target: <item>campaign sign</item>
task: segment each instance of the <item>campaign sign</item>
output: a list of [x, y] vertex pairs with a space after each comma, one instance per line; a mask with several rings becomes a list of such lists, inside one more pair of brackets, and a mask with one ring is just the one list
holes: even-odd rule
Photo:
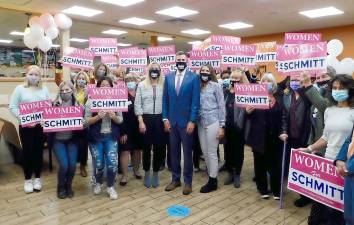
[[59, 107], [50, 107], [44, 108], [43, 113], [43, 132], [56, 132], [63, 131], [82, 130], [83, 128], [83, 107], [81, 106], [61, 106]]
[[257, 46], [255, 45], [249, 45], [240, 44], [236, 45], [227, 45], [223, 46], [223, 50], [221, 52], [221, 59], [222, 57], [221, 63], [223, 67], [245, 66], [253, 66], [255, 65], [256, 53]]
[[322, 38], [322, 34], [320, 33], [285, 33], [284, 43], [287, 44], [299, 44], [314, 43], [321, 42]]
[[200, 47], [203, 50], [219, 50], [217, 51], [223, 50], [223, 46], [226, 45], [237, 45], [241, 43], [241, 38], [233, 36], [217, 35], [211, 35], [210, 37], [203, 41]]
[[277, 68], [280, 74], [284, 76], [295, 76], [304, 71], [309, 71], [312, 77], [318, 74], [325, 73], [327, 70], [326, 60], [327, 52], [327, 42], [319, 42], [317, 43], [305, 44], [281, 46], [277, 46], [277, 58], [278, 62], [277, 64]]
[[175, 49], [175, 45], [170, 45], [166, 46], [149, 47], [147, 50], [147, 52], [149, 57], [149, 61], [152, 62], [156, 62], [160, 64], [162, 70], [167, 71], [167, 69], [170, 70], [171, 66], [175, 65], [175, 56], [176, 52]]
[[277, 47], [276, 46], [276, 42], [262, 42], [260, 43], [256, 43], [255, 45], [257, 46], [256, 51], [256, 57], [255, 61], [257, 65], [267, 65], [267, 64], [276, 62], [277, 58], [276, 57], [276, 51]]
[[89, 40], [89, 50], [93, 52], [96, 56], [109, 55], [114, 55], [117, 51], [118, 50], [117, 45], [117, 39], [115, 38], [100, 38], [90, 37]]
[[118, 50], [119, 60], [119, 65], [120, 65], [126, 68], [142, 70], [147, 66], [147, 54], [146, 50], [142, 49], [132, 48], [128, 48], [130, 49], [120, 49]]
[[69, 47], [64, 50], [64, 53], [62, 61], [62, 65], [66, 67], [74, 68], [89, 69], [93, 69], [93, 65], [94, 53], [88, 50], [70, 47]]
[[101, 58], [101, 62], [105, 64], [111, 69], [116, 69], [118, 66], [118, 60], [116, 56], [114, 55], [102, 55]]
[[30, 102], [24, 103], [20, 103], [19, 106], [20, 115], [19, 117], [20, 119], [20, 123], [21, 127], [25, 127], [32, 126], [38, 124], [39, 124], [42, 119], [43, 114], [43, 110], [45, 107], [49, 107], [53, 106], [51, 100], [46, 100], [42, 101]]
[[318, 202], [338, 210], [343, 211], [344, 207], [344, 180], [337, 172], [332, 160], [331, 160], [314, 155], [293, 149], [292, 148], [288, 181], [288, 189], [289, 189], [298, 193], [306, 196]]
[[236, 84], [234, 88], [235, 90], [235, 105], [241, 107], [252, 106], [259, 109], [268, 109], [269, 107], [269, 102], [267, 84]]
[[120, 85], [112, 88], [103, 88], [105, 87], [98, 88], [94, 88], [88, 89], [88, 95], [90, 100], [91, 106], [91, 112], [107, 111], [120, 112], [124, 112], [128, 111], [128, 92], [126, 86], [125, 86]]
[[220, 51], [212, 51], [214, 50], [209, 51], [197, 50], [194, 50], [190, 51], [190, 58], [189, 56], [190, 67], [192, 70], [196, 70], [200, 69], [203, 65], [207, 65], [207, 64], [211, 65], [214, 69], [219, 69], [221, 65], [220, 66], [221, 55]]

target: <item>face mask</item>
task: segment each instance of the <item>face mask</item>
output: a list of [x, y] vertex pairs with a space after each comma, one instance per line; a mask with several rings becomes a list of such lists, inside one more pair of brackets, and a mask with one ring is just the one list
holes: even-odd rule
[[273, 84], [271, 83], [267, 83], [267, 88], [269, 93], [272, 93], [273, 91]]
[[127, 88], [130, 90], [135, 90], [136, 86], [136, 82], [127, 82]]
[[223, 87], [224, 89], [228, 89], [230, 86], [230, 79], [226, 78], [228, 79], [224, 79], [223, 82]]
[[235, 84], [238, 83], [238, 82], [234, 80], [230, 80], [230, 85], [233, 87], [235, 87]]
[[210, 74], [204, 73], [200, 73], [200, 77], [203, 82], [208, 82], [211, 78], [210, 79]]
[[80, 80], [82, 79], [76, 81], [76, 82], [78, 86], [83, 88], [84, 87], [86, 86], [86, 80]]
[[71, 101], [72, 96], [72, 92], [68, 92], [66, 93], [61, 93], [61, 99], [65, 102], [69, 101], [70, 99]]
[[298, 81], [290, 81], [290, 87], [293, 91], [297, 91], [300, 87], [300, 82]]
[[328, 86], [329, 80], [325, 81], [317, 82], [317, 85], [321, 88], [327, 88]]
[[346, 89], [344, 90], [332, 90], [332, 96], [335, 101], [340, 102], [346, 101], [349, 97], [348, 90]]
[[106, 73], [103, 71], [97, 71], [96, 74], [98, 78], [104, 77]]
[[39, 81], [40, 77], [39, 79], [39, 76], [33, 75], [28, 75], [28, 77], [27, 78], [30, 85], [38, 85]]
[[176, 66], [180, 73], [181, 71], [182, 73], [183, 69], [184, 71], [187, 65], [187, 63], [185, 62], [176, 62]]
[[151, 69], [149, 72], [150, 77], [153, 79], [157, 79], [160, 75], [160, 71], [157, 69]]

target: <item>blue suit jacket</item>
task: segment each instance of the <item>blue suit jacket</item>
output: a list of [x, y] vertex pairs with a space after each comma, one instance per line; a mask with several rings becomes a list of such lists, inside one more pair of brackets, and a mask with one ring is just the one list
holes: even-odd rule
[[352, 177], [354, 176], [354, 156], [350, 156], [352, 157], [349, 159], [347, 158], [348, 150], [350, 144], [352, 140], [352, 135], [350, 135], [346, 140], [340, 150], [335, 160], [334, 161], [334, 166], [337, 160], [339, 160], [345, 162], [347, 167], [348, 173], [349, 176]]
[[190, 71], [186, 71], [178, 94], [178, 96], [176, 92], [175, 85], [176, 72], [173, 72], [167, 75], [166, 76], [164, 84], [163, 100], [163, 104], [162, 109], [163, 119], [168, 119], [172, 127], [176, 125], [182, 128], [186, 127], [188, 122], [196, 122], [198, 116], [200, 100], [200, 83], [198, 75]]

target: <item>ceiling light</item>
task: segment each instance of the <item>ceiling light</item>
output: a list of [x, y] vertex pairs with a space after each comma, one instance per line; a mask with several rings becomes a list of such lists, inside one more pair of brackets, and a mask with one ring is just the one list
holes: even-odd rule
[[344, 14], [344, 12], [336, 8], [331, 6], [332, 7], [319, 8], [321, 9], [308, 10], [299, 12], [299, 14], [306, 16], [310, 18], [315, 18], [334, 15]]
[[170, 41], [174, 39], [170, 37], [165, 37], [159, 36], [158, 39], [158, 41], [164, 42], [165, 41]]
[[194, 35], [199, 35], [212, 33], [209, 31], [198, 29], [188, 29], [190, 30], [185, 30], [181, 31], [182, 33]]
[[111, 30], [102, 31], [103, 34], [105, 34], [118, 35], [116, 36], [127, 33], [127, 31], [118, 30], [114, 29], [109, 29]]
[[149, 24], [154, 23], [155, 23], [155, 21], [146, 19], [139, 18], [135, 17], [131, 17], [133, 18], [123, 19], [125, 20], [121, 20], [118, 22], [125, 23], [126, 23], [140, 26]]
[[4, 39], [0, 39], [0, 43], [8, 43], [6, 44], [11, 43], [14, 41], [12, 40]]
[[25, 32], [13, 31], [9, 33], [11, 34], [9, 35], [20, 36], [24, 36]]
[[84, 42], [88, 42], [88, 39], [72, 38], [69, 40], [73, 42], [78, 42], [83, 43]]
[[139, 3], [144, 1], [146, 0], [98, 0], [96, 1], [103, 2], [116, 5], [124, 7]]
[[118, 43], [117, 46], [123, 47], [127, 47], [132, 45], [131, 44], [125, 43]]
[[247, 28], [253, 27], [253, 25], [251, 24], [249, 24], [241, 22], [235, 22], [231, 23], [219, 25], [219, 27], [225, 28], [233, 30]]
[[193, 45], [198, 45], [202, 43], [202, 41], [191, 41], [187, 43]]
[[78, 15], [88, 17], [90, 17], [103, 13], [103, 11], [92, 9], [84, 7], [78, 6], [73, 6], [73, 7], [66, 9], [62, 11], [64, 13]]
[[174, 7], [173, 7], [157, 11], [157, 12], [154, 13], [158, 14], [165, 15], [178, 18], [182, 17], [199, 13], [198, 11], [188, 9], [177, 6], [176, 6]]

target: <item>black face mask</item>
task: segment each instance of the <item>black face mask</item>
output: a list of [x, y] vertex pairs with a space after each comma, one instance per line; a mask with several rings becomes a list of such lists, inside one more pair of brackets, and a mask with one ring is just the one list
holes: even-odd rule
[[160, 75], [160, 71], [157, 69], [151, 69], [150, 71], [149, 69], [149, 74], [152, 79], [157, 79]]
[[176, 62], [176, 66], [177, 68], [180, 72], [184, 71], [187, 65], [187, 63], [185, 62]]
[[210, 81], [211, 77], [210, 78], [210, 74], [206, 73], [200, 73], [200, 78], [203, 82], [207, 82]]
[[234, 80], [230, 80], [230, 83], [232, 87], [236, 86], [234, 85], [240, 82]]
[[325, 81], [317, 82], [318, 87], [323, 88], [327, 88], [330, 81], [329, 80]]

